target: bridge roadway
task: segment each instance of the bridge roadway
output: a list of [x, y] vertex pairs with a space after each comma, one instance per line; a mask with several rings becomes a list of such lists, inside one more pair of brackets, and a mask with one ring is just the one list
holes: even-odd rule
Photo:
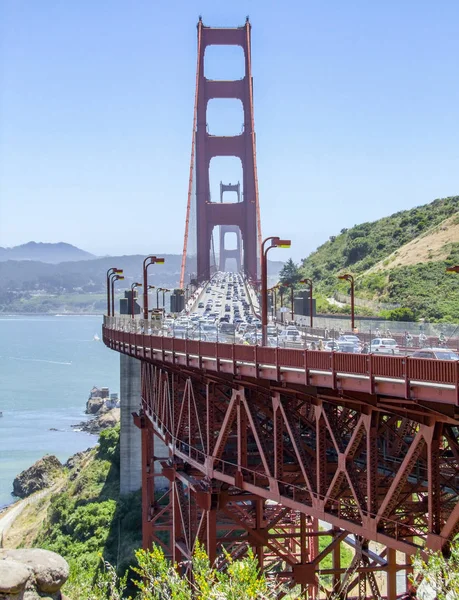
[[417, 403], [425, 407], [431, 406], [432, 410], [444, 410], [446, 405], [452, 409], [449, 413], [454, 419], [459, 407], [459, 363], [455, 361], [446, 361], [396, 356], [354, 354], [290, 348], [266, 347], [250, 344], [231, 343], [227, 341], [211, 342], [150, 334], [150, 323], [141, 319], [132, 320], [128, 317], [105, 317], [104, 322], [104, 332], [111, 348], [141, 359], [160, 360], [175, 366], [180, 365], [240, 377], [252, 377], [282, 384], [313, 386], [343, 392], [363, 393], [378, 397], [378, 403], [390, 405], [392, 410], [397, 410], [402, 414], [407, 407]]
[[[163, 473], [171, 482], [171, 522], [163, 521], [166, 509], [156, 510], [149, 482], [154, 470], [148, 467], [143, 480], [144, 544], [163, 543], [156, 531], [173, 529], [171, 555], [177, 560], [191, 556], [194, 537], [204, 540], [212, 559], [220, 542], [216, 533], [230, 520], [252, 540], [261, 565], [277, 556], [292, 584], [310, 585], [317, 574], [333, 573], [335, 584], [357, 586], [353, 574], [368, 578], [369, 587], [375, 591], [374, 571], [387, 572], [387, 598], [396, 598], [396, 573], [408, 567], [396, 563], [396, 549], [409, 557], [419, 548], [444, 549], [459, 531], [458, 363], [451, 361], [438, 361], [400, 356], [368, 355], [318, 351], [177, 338], [152, 328], [151, 322], [127, 317], [104, 317], [103, 342], [114, 350], [142, 361], [142, 410], [135, 418], [143, 433], [143, 465], [154, 460], [154, 432], [169, 446], [170, 460], [163, 462]], [[340, 568], [338, 546], [351, 540], [358, 546], [353, 572]], [[330, 524], [331, 544], [319, 554], [318, 550], [319, 521]], [[327, 572], [318, 565], [329, 552], [333, 557], [333, 568]], [[203, 290], [192, 311], [202, 318], [201, 299], [213, 293]], [[263, 519], [254, 521], [252, 505], [264, 506]], [[387, 546], [377, 557], [369, 542]], [[182, 526], [176, 523], [179, 510]]]

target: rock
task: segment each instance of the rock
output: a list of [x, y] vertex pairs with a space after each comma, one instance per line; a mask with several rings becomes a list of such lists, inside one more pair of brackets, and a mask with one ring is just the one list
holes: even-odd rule
[[29, 468], [18, 475], [13, 482], [13, 494], [19, 497], [24, 498], [37, 491], [50, 487], [56, 478], [61, 472], [63, 467], [59, 460], [52, 454], [41, 459]]
[[36, 589], [40, 592], [49, 593], [54, 593], [58, 591], [69, 577], [69, 567], [65, 559], [53, 552], [41, 549], [14, 549], [2, 551], [0, 558], [4, 556], [6, 560], [0, 560], [0, 564], [3, 562], [15, 562], [29, 573], [33, 572], [33, 577]]
[[86, 405], [86, 411], [84, 411], [88, 414], [97, 414], [104, 405], [104, 399], [103, 399], [99, 397], [94, 397], [96, 398], [89, 398]]
[[80, 469], [81, 467], [81, 463], [87, 458], [88, 454], [89, 451], [90, 453], [91, 448], [88, 448], [88, 450], [78, 452], [71, 456], [67, 461], [64, 466], [68, 469], [71, 470], [77, 468], [75, 469]]
[[85, 451], [79, 452], [72, 456], [68, 459], [64, 466], [69, 470], [68, 476], [70, 481], [74, 481], [80, 472], [85, 462], [88, 458], [89, 453], [91, 452], [91, 447]]
[[6, 558], [0, 561], [0, 594], [17, 594], [23, 590], [32, 573], [31, 569], [17, 561]]
[[107, 412], [100, 414], [94, 418], [86, 422], [82, 422], [78, 425], [72, 426], [92, 434], [98, 434], [101, 430], [109, 428], [115, 426], [120, 420], [120, 408], [113, 408]]
[[113, 408], [106, 413], [101, 416], [98, 420], [100, 429], [104, 429], [113, 427], [119, 423], [120, 419], [120, 408]]

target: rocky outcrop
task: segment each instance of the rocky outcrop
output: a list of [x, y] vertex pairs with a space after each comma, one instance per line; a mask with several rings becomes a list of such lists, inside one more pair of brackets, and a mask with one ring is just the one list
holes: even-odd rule
[[101, 430], [104, 429], [113, 427], [119, 423], [120, 419], [120, 408], [113, 408], [113, 409], [104, 414], [101, 415], [98, 420], [98, 424]]
[[13, 491], [14, 495], [23, 498], [37, 491], [50, 487], [62, 472], [63, 466], [57, 458], [52, 455], [48, 455], [34, 463], [31, 467], [19, 474], [13, 481]]
[[13, 549], [9, 550], [0, 550], [0, 600], [38, 600], [45, 597], [49, 600], [60, 600], [61, 596], [60, 590], [69, 575], [69, 567], [66, 561], [56, 553], [41, 549]]
[[105, 406], [105, 402], [103, 398], [99, 397], [96, 397], [92, 398], [92, 397], [88, 399], [86, 406], [86, 411], [84, 411], [88, 414], [94, 415], [99, 413], [104, 407]]
[[104, 429], [110, 428], [115, 426], [120, 420], [120, 408], [113, 408], [113, 409], [98, 415], [94, 418], [88, 421], [81, 422], [80, 424], [73, 426], [86, 432], [93, 434], [97, 434]]
[[70, 457], [67, 461], [64, 466], [68, 469], [68, 476], [70, 481], [73, 481], [78, 475], [84, 467], [87, 462], [89, 457], [91, 453], [91, 448], [89, 448], [85, 451], [79, 452]]

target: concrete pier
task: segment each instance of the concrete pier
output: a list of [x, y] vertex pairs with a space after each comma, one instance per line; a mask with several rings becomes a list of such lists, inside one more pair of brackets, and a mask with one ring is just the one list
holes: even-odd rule
[[[120, 354], [120, 494], [126, 494], [140, 489], [142, 484], [141, 469], [141, 431], [134, 423], [132, 415], [133, 412], [139, 413], [141, 408], [141, 361], [135, 358]], [[166, 489], [169, 484], [168, 480], [161, 475], [161, 464], [157, 459], [154, 464], [155, 489], [160, 490]], [[155, 435], [154, 440], [154, 456], [159, 459], [167, 459], [169, 455], [168, 447]], [[131, 312], [132, 292], [125, 292], [125, 298], [120, 299], [120, 314], [129, 315]], [[141, 309], [134, 297], [135, 302], [134, 311], [137, 315], [141, 313]]]
[[138, 359], [121, 354], [120, 359], [120, 474], [120, 494], [126, 494], [141, 488], [141, 431], [135, 426], [132, 415], [133, 412], [139, 412], [141, 404], [141, 365]]

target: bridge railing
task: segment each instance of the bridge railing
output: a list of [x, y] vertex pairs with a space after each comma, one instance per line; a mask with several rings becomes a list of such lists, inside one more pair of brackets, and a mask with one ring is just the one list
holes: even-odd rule
[[457, 405], [459, 390], [459, 361], [434, 360], [404, 356], [396, 356], [372, 354], [353, 354], [328, 351], [257, 346], [234, 343], [214, 342], [168, 337], [161, 328], [150, 321], [123, 317], [104, 317], [104, 329], [114, 331], [108, 336], [111, 340], [137, 347], [157, 350], [171, 353], [173, 362], [178, 354], [189, 355], [213, 362], [217, 371], [222, 361], [254, 365], [257, 370], [267, 368], [301, 370], [307, 374], [313, 372], [326, 372], [342, 378], [347, 375], [351, 377], [362, 376], [371, 381], [372, 385], [379, 379], [402, 381], [408, 386], [414, 382], [432, 383], [454, 387]]

